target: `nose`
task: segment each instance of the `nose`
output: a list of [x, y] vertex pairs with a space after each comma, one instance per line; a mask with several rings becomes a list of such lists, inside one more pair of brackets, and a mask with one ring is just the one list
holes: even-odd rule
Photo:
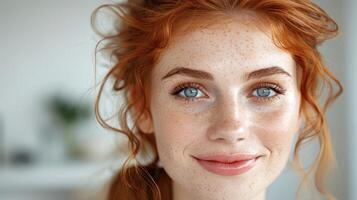
[[248, 134], [246, 127], [246, 119], [244, 110], [243, 105], [239, 103], [236, 95], [232, 95], [232, 97], [226, 97], [216, 104], [215, 108], [212, 113], [212, 123], [208, 131], [208, 138], [212, 141], [219, 141], [232, 144], [243, 140], [247, 138]]

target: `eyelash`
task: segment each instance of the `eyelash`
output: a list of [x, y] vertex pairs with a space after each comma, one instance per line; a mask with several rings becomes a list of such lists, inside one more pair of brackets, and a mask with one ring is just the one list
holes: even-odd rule
[[[248, 90], [251, 91], [249, 96], [247, 97], [254, 98], [255, 101], [264, 103], [268, 102], [272, 102], [277, 99], [281, 97], [278, 96], [285, 94], [286, 90], [282, 88], [279, 84], [268, 82], [260, 82], [250, 89]], [[200, 98], [192, 97], [183, 97], [178, 95], [181, 91], [187, 88], [195, 88], [203, 92], [204, 91], [203, 87], [199, 84], [192, 82], [188, 82], [186, 83], [180, 84], [174, 88], [170, 95], [172, 95], [180, 100], [184, 100], [185, 103], [188, 103], [192, 101], [196, 101]], [[252, 95], [252, 92], [260, 88], [267, 88], [271, 89], [276, 93], [274, 96], [270, 97], [260, 97]]]

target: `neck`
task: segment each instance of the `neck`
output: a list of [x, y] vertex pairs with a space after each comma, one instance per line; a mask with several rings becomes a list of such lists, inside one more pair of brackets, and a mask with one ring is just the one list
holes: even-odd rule
[[[173, 188], [173, 200], [207, 200], [207, 196], [199, 196], [199, 194], [195, 194], [189, 191], [177, 184], [178, 183], [173, 182], [172, 184]], [[239, 200], [264, 200], [266, 199], [266, 190], [263, 190], [263, 191], [257, 194], [253, 197], [245, 198], [244, 199], [240, 198]], [[233, 200], [237, 200], [239, 199], [230, 199]]]

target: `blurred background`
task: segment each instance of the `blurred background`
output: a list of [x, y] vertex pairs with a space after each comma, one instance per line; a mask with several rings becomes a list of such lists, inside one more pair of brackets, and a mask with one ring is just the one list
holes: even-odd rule
[[[70, 1], [40, 0], [26, 1], [0, 0], [0, 153], [0, 200], [17, 200], [98, 199], [102, 199], [106, 182], [114, 170], [122, 163], [126, 152], [117, 147], [126, 141], [112, 132], [103, 129], [96, 123], [93, 108], [96, 91], [94, 87], [107, 70], [108, 61], [102, 60], [97, 61], [96, 78], [94, 68], [94, 47], [99, 38], [93, 32], [90, 25], [90, 15], [97, 6], [113, 1], [87, 0]], [[324, 44], [320, 49], [327, 65], [341, 81], [346, 90], [329, 111], [328, 116], [338, 167], [331, 175], [329, 186], [338, 199], [349, 200], [357, 199], [357, 172], [352, 169], [357, 169], [357, 135], [357, 107], [355, 103], [357, 99], [357, 55], [357, 44], [356, 40], [357, 30], [356, 20], [357, 0], [316, 0], [315, 2], [328, 12], [339, 24], [341, 33], [338, 37]], [[298, 183], [297, 175], [287, 166], [283, 173], [269, 189], [267, 199], [294, 199]], [[312, 144], [306, 147], [306, 152], [316, 151], [317, 144]], [[113, 111], [112, 103], [118, 99], [107, 100], [108, 112]], [[305, 153], [304, 160], [312, 159], [311, 153]], [[110, 17], [103, 15], [103, 19], [110, 21]], [[106, 26], [105, 20], [101, 25]]]

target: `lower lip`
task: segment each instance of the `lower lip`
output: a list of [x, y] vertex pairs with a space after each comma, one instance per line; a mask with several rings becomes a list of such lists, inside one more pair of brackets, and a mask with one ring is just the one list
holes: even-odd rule
[[196, 159], [201, 166], [208, 171], [219, 175], [230, 176], [232, 176], [242, 174], [248, 171], [254, 167], [259, 157], [256, 157], [256, 158], [248, 160], [233, 162], [235, 163], [226, 163], [210, 161], [202, 160], [196, 158]]

